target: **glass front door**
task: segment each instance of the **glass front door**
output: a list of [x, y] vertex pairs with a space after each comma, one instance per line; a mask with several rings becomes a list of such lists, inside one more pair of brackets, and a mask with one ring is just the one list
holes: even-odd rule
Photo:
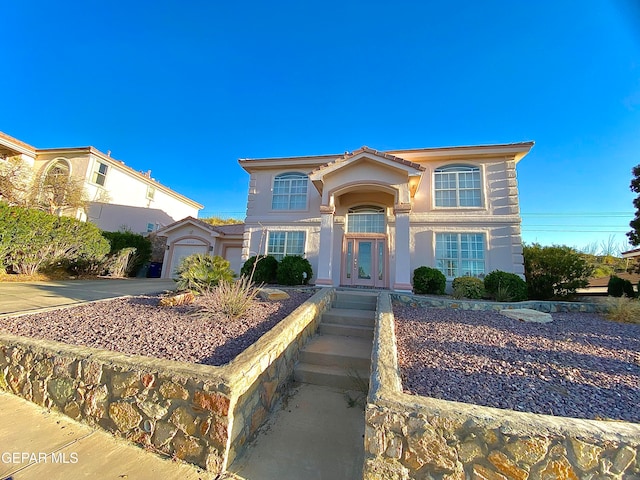
[[343, 258], [343, 274], [342, 283], [346, 285], [358, 285], [367, 286], [384, 287], [386, 283], [385, 273], [386, 255], [386, 251], [385, 247], [386, 243], [384, 238], [347, 238]]

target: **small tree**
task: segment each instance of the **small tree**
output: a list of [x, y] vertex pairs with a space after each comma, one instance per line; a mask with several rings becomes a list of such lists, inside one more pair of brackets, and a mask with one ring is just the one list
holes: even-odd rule
[[629, 239], [629, 243], [634, 246], [640, 245], [640, 165], [636, 165], [632, 170], [633, 177], [630, 183], [630, 188], [632, 192], [638, 194], [633, 201], [633, 204], [636, 209], [635, 218], [630, 223], [631, 230], [626, 234]]
[[580, 253], [571, 247], [554, 245], [544, 247], [538, 244], [524, 245], [525, 276], [528, 288], [529, 298], [534, 299], [546, 300], [558, 297], [567, 297], [575, 294], [577, 289], [586, 287], [594, 269]]

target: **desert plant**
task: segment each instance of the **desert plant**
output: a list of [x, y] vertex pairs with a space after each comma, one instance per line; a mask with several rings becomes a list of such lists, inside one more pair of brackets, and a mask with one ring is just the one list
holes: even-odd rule
[[253, 305], [258, 294], [258, 287], [255, 286], [248, 277], [242, 276], [234, 281], [220, 281], [217, 285], [203, 294], [200, 303], [200, 307], [195, 314], [199, 317], [211, 319], [224, 315], [233, 319], [239, 318]]
[[112, 277], [121, 278], [127, 276], [127, 275], [131, 268], [131, 264], [135, 263], [137, 257], [136, 252], [136, 248], [132, 247], [125, 247], [108, 256], [104, 263], [104, 269], [107, 273], [108, 276]]
[[605, 305], [607, 306], [607, 312], [605, 316], [607, 319], [620, 322], [631, 323], [640, 323], [640, 302], [639, 300], [623, 296], [617, 297], [613, 297], [609, 296], [605, 301]]
[[422, 266], [415, 269], [413, 275], [413, 282], [414, 292], [417, 294], [434, 294], [441, 295], [445, 293], [446, 283], [446, 278], [443, 273], [436, 269], [426, 266]]
[[589, 278], [594, 270], [583, 254], [568, 246], [542, 246], [538, 244], [524, 245], [523, 250], [526, 280], [528, 291], [528, 297], [534, 299], [547, 300], [560, 297], [567, 297], [575, 294], [577, 289], [587, 287]]
[[176, 271], [177, 277], [177, 289], [180, 291], [188, 290], [200, 293], [204, 292], [216, 286], [222, 282], [232, 282], [234, 275], [230, 267], [230, 262], [221, 257], [202, 254], [195, 254], [184, 258], [180, 263]]
[[105, 232], [101, 234], [110, 242], [110, 254], [114, 254], [122, 249], [132, 247], [136, 249], [136, 254], [129, 262], [124, 276], [135, 276], [142, 266], [151, 259], [152, 249], [151, 241], [148, 237], [128, 231]]
[[249, 277], [256, 283], [275, 283], [278, 265], [278, 262], [276, 258], [270, 255], [261, 255], [257, 257], [255, 256], [250, 257], [243, 265], [241, 269], [241, 275]]
[[522, 301], [527, 299], [527, 284], [517, 274], [496, 270], [486, 275], [484, 282], [484, 286], [487, 294], [497, 301]]
[[285, 285], [307, 285], [313, 274], [311, 265], [307, 259], [299, 256], [286, 256], [279, 262], [276, 276], [278, 284]]
[[483, 280], [476, 277], [464, 276], [466, 277], [458, 277], [453, 280], [452, 284], [453, 292], [453, 296], [457, 298], [481, 299], [485, 293]]

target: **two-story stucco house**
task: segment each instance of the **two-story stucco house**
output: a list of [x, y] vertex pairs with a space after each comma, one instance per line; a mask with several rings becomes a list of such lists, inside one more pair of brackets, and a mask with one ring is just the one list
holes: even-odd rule
[[348, 154], [239, 160], [239, 164], [250, 174], [248, 201], [243, 242], [242, 258], [267, 253], [280, 258], [286, 255], [302, 255], [310, 261], [314, 272], [313, 284], [330, 286], [366, 286], [410, 292], [413, 270], [420, 266], [430, 266], [440, 269], [450, 281], [459, 276], [480, 276], [496, 269], [524, 275], [516, 165], [532, 148], [533, 142], [509, 144], [401, 150], [383, 152], [364, 147]]
[[93, 222], [101, 229], [107, 231], [116, 231], [124, 227], [136, 233], [152, 232], [186, 217], [197, 217], [202, 205], [174, 191], [151, 178], [150, 172], [139, 172], [93, 147], [39, 149], [0, 132], [0, 162], [6, 162], [9, 158], [18, 157], [27, 165], [31, 167], [35, 180], [44, 179], [49, 175], [64, 175], [81, 181], [88, 199], [88, 208], [71, 211], [64, 211], [60, 213]]

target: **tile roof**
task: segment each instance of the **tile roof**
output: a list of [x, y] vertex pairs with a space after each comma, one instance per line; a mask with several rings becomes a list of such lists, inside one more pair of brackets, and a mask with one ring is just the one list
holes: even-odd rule
[[333, 164], [346, 161], [349, 159], [362, 153], [368, 153], [403, 165], [408, 166], [417, 170], [424, 171], [425, 167], [416, 163], [407, 160], [400, 157], [367, 147], [368, 146], [362, 146], [362, 147], [352, 152], [346, 152], [343, 156], [339, 157], [333, 161], [323, 164], [312, 171], [311, 174], [319, 171]]

